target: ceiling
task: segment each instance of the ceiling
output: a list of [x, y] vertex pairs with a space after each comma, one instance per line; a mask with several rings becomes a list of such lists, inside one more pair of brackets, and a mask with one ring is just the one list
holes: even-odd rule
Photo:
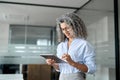
[[55, 26], [55, 22], [56, 18], [65, 13], [70, 12], [76, 12], [80, 9], [91, 0], [0, 0], [0, 21], [1, 23], [16, 24], [20, 24], [24, 25], [25, 24], [32, 25], [36, 25], [51, 26]]

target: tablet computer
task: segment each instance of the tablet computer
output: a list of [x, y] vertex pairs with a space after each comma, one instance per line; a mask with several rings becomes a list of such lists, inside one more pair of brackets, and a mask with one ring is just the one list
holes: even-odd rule
[[57, 57], [56, 55], [52, 54], [40, 54], [40, 56], [44, 57], [46, 59], [53, 59], [57, 62], [55, 63], [65, 63], [65, 61]]

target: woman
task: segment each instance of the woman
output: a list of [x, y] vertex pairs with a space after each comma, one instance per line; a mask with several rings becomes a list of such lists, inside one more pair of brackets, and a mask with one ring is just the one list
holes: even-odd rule
[[85, 80], [84, 74], [87, 73], [93, 74], [96, 70], [95, 59], [95, 55], [94, 50], [90, 43], [86, 41], [87, 35], [87, 31], [85, 26], [83, 22], [77, 14], [73, 13], [68, 13], [64, 15], [63, 15], [56, 20], [57, 21], [57, 25], [58, 37], [60, 42], [57, 47], [57, 56], [63, 60], [67, 62], [65, 63], [56, 63], [55, 60], [51, 59], [47, 59], [46, 61], [48, 65], [52, 65], [56, 70], [60, 72], [60, 75], [59, 80]]

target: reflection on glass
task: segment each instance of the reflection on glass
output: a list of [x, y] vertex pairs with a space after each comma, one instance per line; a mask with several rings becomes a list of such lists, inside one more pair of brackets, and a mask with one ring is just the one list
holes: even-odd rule
[[50, 40], [42, 39], [38, 39], [37, 41], [37, 45], [41, 45], [45, 46], [50, 45]]

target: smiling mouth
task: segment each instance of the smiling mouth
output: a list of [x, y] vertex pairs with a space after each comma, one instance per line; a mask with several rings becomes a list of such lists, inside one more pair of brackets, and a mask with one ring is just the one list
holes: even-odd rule
[[70, 33], [66, 33], [66, 36], [70, 36]]

